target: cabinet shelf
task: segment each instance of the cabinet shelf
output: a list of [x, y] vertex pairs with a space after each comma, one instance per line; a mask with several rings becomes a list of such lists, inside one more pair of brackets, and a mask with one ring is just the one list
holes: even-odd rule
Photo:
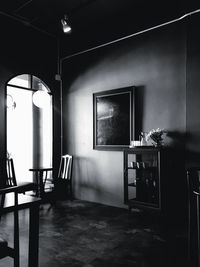
[[153, 203], [148, 203], [141, 201], [136, 198], [134, 198], [132, 199], [129, 200], [130, 203], [128, 204], [133, 203], [133, 207], [135, 204], [135, 206], [147, 208], [152, 208], [156, 209], [155, 208], [159, 209], [158, 205]]
[[133, 183], [129, 183], [128, 186], [135, 187], [136, 187], [136, 183], [132, 182]]
[[127, 167], [127, 169], [140, 170], [147, 170], [152, 171], [157, 169], [157, 167], [147, 167], [143, 168], [131, 167]]

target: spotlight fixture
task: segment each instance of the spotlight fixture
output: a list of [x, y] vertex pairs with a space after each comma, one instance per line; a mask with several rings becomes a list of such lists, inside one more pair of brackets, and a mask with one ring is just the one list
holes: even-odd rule
[[67, 21], [68, 20], [67, 15], [64, 15], [64, 19], [61, 19], [62, 26], [64, 34], [65, 33], [70, 33], [72, 29], [71, 28], [71, 27]]

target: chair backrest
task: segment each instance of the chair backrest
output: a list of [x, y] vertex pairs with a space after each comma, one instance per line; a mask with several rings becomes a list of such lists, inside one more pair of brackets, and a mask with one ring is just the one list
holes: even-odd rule
[[190, 211], [191, 212], [196, 209], [196, 198], [194, 192], [200, 193], [200, 168], [195, 167], [187, 170], [187, 177], [188, 195], [188, 203]]
[[0, 189], [0, 217], [4, 209], [5, 194], [13, 192], [14, 194], [14, 230], [13, 247], [8, 247], [8, 245], [7, 241], [4, 241], [5, 245], [4, 245], [2, 250], [0, 250], [0, 259], [9, 256], [13, 258], [14, 258], [14, 266], [20, 266], [20, 262], [19, 257], [20, 253], [19, 252], [19, 223], [18, 204], [18, 193], [20, 192], [21, 188], [22, 187], [17, 186], [11, 187]]
[[187, 176], [188, 192], [188, 197], [191, 198], [195, 198], [193, 192], [195, 191], [199, 193], [200, 193], [200, 168], [196, 168], [198, 167], [194, 168], [190, 168], [188, 171], [187, 169]]
[[66, 154], [66, 155], [61, 156], [61, 160], [58, 174], [58, 179], [60, 179], [71, 180], [72, 176], [72, 168], [73, 156], [71, 155]]
[[17, 186], [17, 183], [15, 174], [14, 163], [12, 158], [7, 158], [6, 163], [6, 168], [7, 174], [6, 185], [9, 186]]

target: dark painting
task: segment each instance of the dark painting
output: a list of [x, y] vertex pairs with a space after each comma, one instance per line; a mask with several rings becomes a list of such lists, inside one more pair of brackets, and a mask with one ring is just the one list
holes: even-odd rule
[[94, 148], [99, 149], [119, 149], [124, 148], [129, 146], [132, 138], [133, 126], [133, 88], [127, 87], [129, 88], [118, 89], [107, 91], [102, 92], [94, 94]]

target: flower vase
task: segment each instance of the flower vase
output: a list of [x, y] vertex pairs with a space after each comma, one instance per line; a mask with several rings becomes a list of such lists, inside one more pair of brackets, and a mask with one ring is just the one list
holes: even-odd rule
[[158, 141], [154, 143], [154, 146], [157, 147], [162, 147], [162, 141]]
[[145, 132], [141, 132], [140, 136], [140, 140], [141, 146], [147, 146], [148, 142], [147, 144], [147, 133]]

